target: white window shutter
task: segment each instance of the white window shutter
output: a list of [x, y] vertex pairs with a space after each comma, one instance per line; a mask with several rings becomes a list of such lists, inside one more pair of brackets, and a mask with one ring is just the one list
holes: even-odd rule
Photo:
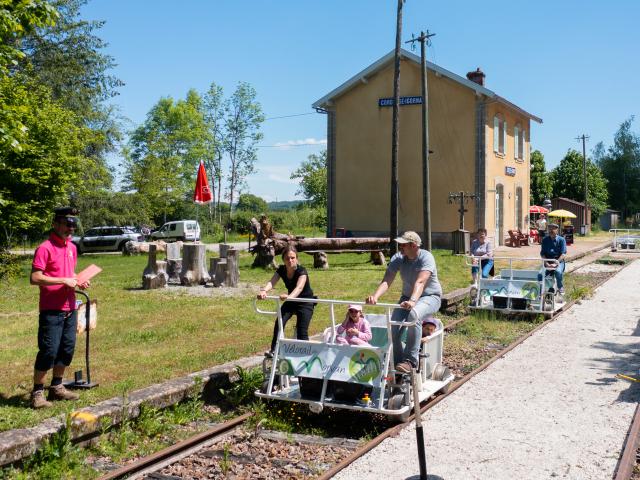
[[522, 133], [522, 149], [523, 155], [522, 153], [523, 160], [527, 160], [528, 158], [528, 149], [524, 147], [526, 147], [526, 132], [523, 128]]
[[506, 155], [507, 149], [507, 123], [506, 118], [503, 122], [503, 132], [502, 130], [503, 136], [503, 149], [502, 153], [505, 153]]
[[514, 126], [514, 158], [519, 158], [519, 128], [518, 126]]
[[499, 152], [499, 134], [500, 122], [498, 117], [494, 116], [493, 130], [494, 136], [494, 150], [495, 152]]

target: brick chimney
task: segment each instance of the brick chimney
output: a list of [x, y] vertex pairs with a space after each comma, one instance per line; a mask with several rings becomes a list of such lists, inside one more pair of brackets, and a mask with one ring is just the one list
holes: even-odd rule
[[477, 71], [467, 72], [466, 76], [469, 80], [478, 84], [482, 86], [484, 86], [484, 80], [486, 75], [483, 73], [479, 67], [475, 70]]

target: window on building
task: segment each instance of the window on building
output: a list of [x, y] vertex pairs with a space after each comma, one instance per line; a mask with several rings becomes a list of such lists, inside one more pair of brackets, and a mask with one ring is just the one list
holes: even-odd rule
[[506, 138], [506, 122], [501, 114], [497, 114], [494, 118], [494, 152], [501, 154], [505, 154]]
[[522, 150], [522, 154], [520, 158], [524, 159], [522, 160], [527, 160], [528, 158], [528, 152], [526, 148], [525, 149], [526, 136], [526, 132], [523, 128], [521, 131], [520, 138], [521, 138], [520, 145], [520, 149]]

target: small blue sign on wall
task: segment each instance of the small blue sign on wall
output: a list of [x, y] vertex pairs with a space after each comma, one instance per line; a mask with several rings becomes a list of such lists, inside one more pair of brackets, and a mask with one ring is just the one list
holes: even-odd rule
[[[422, 104], [422, 96], [407, 96], [405, 97], [400, 97], [400, 106], [407, 105], [417, 105]], [[379, 98], [379, 107], [388, 107], [394, 105], [394, 98]]]
[[508, 176], [515, 176], [516, 174], [516, 168], [514, 167], [506, 166], [505, 169], [505, 174]]

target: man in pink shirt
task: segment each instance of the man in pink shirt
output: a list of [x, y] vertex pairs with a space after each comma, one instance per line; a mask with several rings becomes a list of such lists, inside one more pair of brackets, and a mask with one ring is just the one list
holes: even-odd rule
[[[38, 342], [39, 349], [34, 366], [34, 386], [31, 396], [31, 408], [43, 408], [52, 406], [50, 400], [76, 400], [80, 396], [67, 390], [62, 383], [65, 369], [71, 364], [75, 348], [77, 316], [74, 288], [88, 288], [89, 282], [79, 285], [75, 277], [75, 269], [77, 258], [76, 248], [70, 239], [78, 223], [76, 208], [65, 207], [56, 209], [49, 239], [42, 243], [35, 252], [30, 279], [30, 283], [40, 287]], [[44, 395], [44, 380], [49, 369], [53, 369], [53, 377], [47, 400]]]

